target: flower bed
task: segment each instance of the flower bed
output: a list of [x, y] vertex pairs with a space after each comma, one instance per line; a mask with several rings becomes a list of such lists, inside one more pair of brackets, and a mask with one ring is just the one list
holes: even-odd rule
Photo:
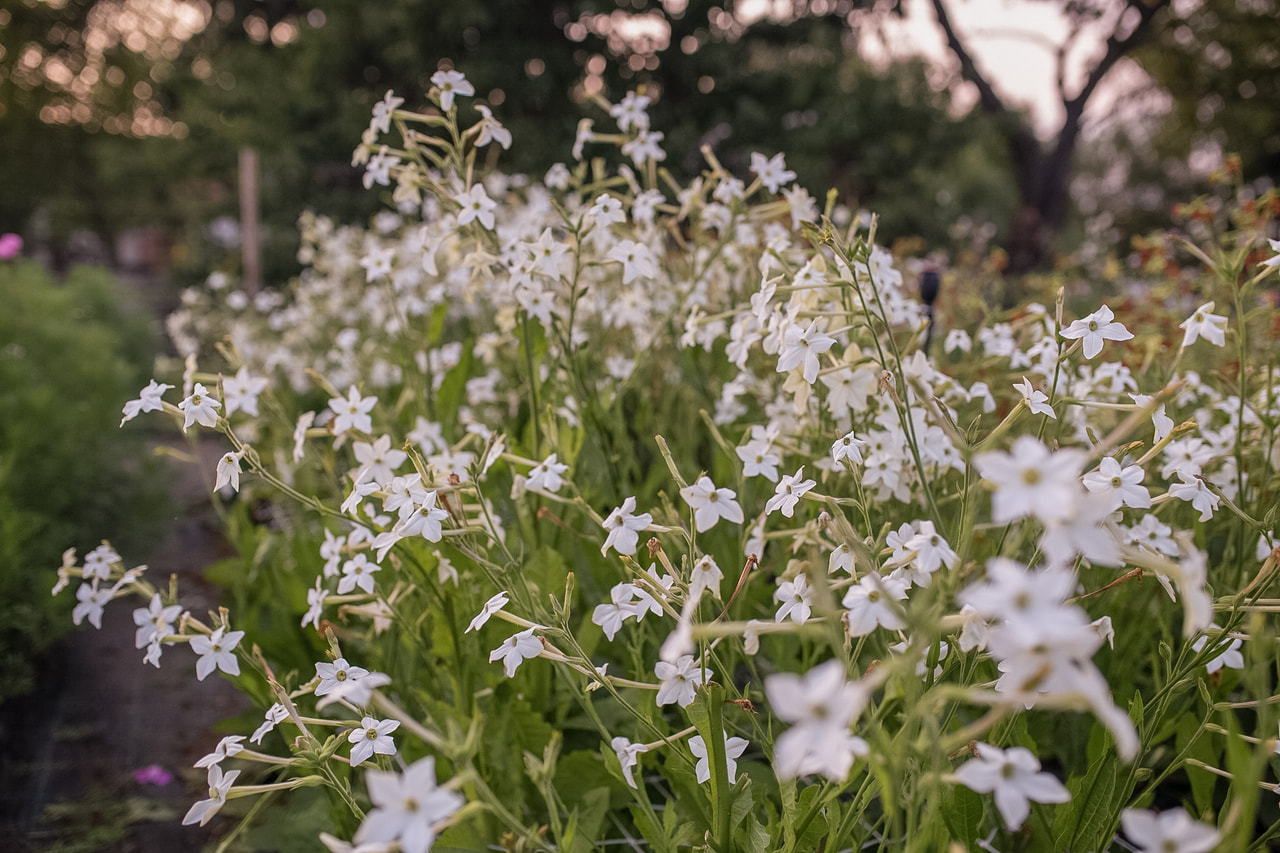
[[659, 168], [664, 152], [637, 93], [608, 108], [617, 133], [582, 124], [572, 166], [557, 165], [539, 182], [477, 167], [511, 137], [486, 107], [470, 127], [465, 76], [442, 70], [421, 113], [388, 92], [356, 152], [370, 188], [385, 187], [393, 205], [366, 230], [303, 217], [303, 275], [288, 291], [249, 298], [215, 278], [169, 322], [188, 369], [125, 405], [126, 419], [157, 411], [186, 431], [216, 429], [228, 442], [214, 488], [241, 496], [228, 513], [242, 556], [236, 609], [200, 616], [105, 546], [62, 567], [63, 586], [78, 582], [76, 621], [94, 621], [112, 598], [139, 595], [137, 646], [152, 665], [194, 665], [198, 679], [221, 671], [265, 706], [259, 730], [225, 738], [205, 760], [210, 792], [185, 817], [204, 824], [229, 801], [316, 786], [335, 804], [322, 841], [332, 850], [586, 850], [609, 843], [662, 850], [984, 849], [1105, 850], [1120, 832], [1136, 850], [1243, 849], [1273, 821], [1273, 734], [1277, 731], [1274, 610], [1277, 386], [1270, 261], [1260, 239], [1277, 204], [1273, 193], [1221, 235], [1164, 247], [1199, 269], [1154, 309], [1067, 315], [1063, 297], [943, 332], [929, 357], [932, 311], [868, 224], [794, 186], [783, 155], [753, 157], [751, 175], [730, 175], [708, 150], [705, 173], [684, 187]]

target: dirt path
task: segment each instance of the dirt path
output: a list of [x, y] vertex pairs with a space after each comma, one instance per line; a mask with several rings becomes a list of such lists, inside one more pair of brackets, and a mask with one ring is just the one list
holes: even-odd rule
[[[133, 600], [125, 599], [107, 606], [100, 632], [86, 626], [70, 635], [51, 665], [41, 670], [37, 693], [19, 707], [11, 723], [28, 737], [10, 737], [18, 754], [7, 755], [3, 795], [13, 826], [0, 829], [0, 850], [17, 852], [50, 850], [91, 853], [179, 853], [199, 850], [215, 833], [227, 830], [215, 821], [205, 830], [179, 825], [189, 804], [206, 796], [204, 772], [191, 765], [215, 746], [220, 734], [213, 729], [222, 720], [243, 712], [248, 702], [217, 675], [198, 683], [194, 675], [194, 655], [179, 645], [165, 650], [160, 670], [142, 663], [143, 652], [134, 648]], [[199, 616], [216, 607], [217, 590], [201, 578], [203, 568], [229, 553], [209, 503], [203, 474], [194, 466], [169, 460], [171, 519], [166, 522], [167, 535], [147, 554], [123, 554], [127, 564], [146, 561], [152, 583], [165, 584], [170, 573], [177, 575], [183, 606]], [[135, 771], [155, 764], [174, 777], [168, 785], [143, 784], [134, 779]], [[201, 445], [202, 470], [212, 473], [222, 447], [213, 439]]]

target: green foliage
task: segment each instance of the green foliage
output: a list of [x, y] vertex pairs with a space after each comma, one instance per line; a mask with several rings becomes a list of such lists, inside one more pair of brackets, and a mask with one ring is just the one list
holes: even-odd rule
[[138, 458], [137, 441], [117, 428], [121, 401], [129, 399], [146, 380], [140, 379], [152, 343], [145, 325], [121, 309], [112, 278], [96, 270], [78, 269], [61, 285], [34, 264], [0, 264], [0, 385], [0, 665], [8, 675], [0, 684], [0, 701], [31, 688], [33, 656], [55, 639], [68, 623], [66, 608], [49, 597], [62, 549], [72, 544], [84, 552], [114, 528], [129, 530], [139, 507], [146, 466]]

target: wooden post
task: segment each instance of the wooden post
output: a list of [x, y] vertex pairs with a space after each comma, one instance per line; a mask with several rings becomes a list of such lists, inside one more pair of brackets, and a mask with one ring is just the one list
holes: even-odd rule
[[256, 152], [253, 148], [246, 147], [239, 150], [239, 177], [242, 254], [242, 286], [249, 296], [257, 295], [261, 283], [260, 242], [258, 215], [257, 161]]

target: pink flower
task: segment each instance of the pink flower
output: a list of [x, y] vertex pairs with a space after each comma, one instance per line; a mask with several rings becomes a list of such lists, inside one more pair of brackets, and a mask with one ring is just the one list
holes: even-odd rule
[[18, 234], [12, 233], [7, 233], [0, 236], [0, 260], [6, 260], [17, 256], [21, 253], [23, 246], [23, 239]]
[[134, 770], [133, 777], [137, 783], [161, 786], [165, 786], [171, 784], [173, 780], [173, 775], [160, 766], [154, 764]]

